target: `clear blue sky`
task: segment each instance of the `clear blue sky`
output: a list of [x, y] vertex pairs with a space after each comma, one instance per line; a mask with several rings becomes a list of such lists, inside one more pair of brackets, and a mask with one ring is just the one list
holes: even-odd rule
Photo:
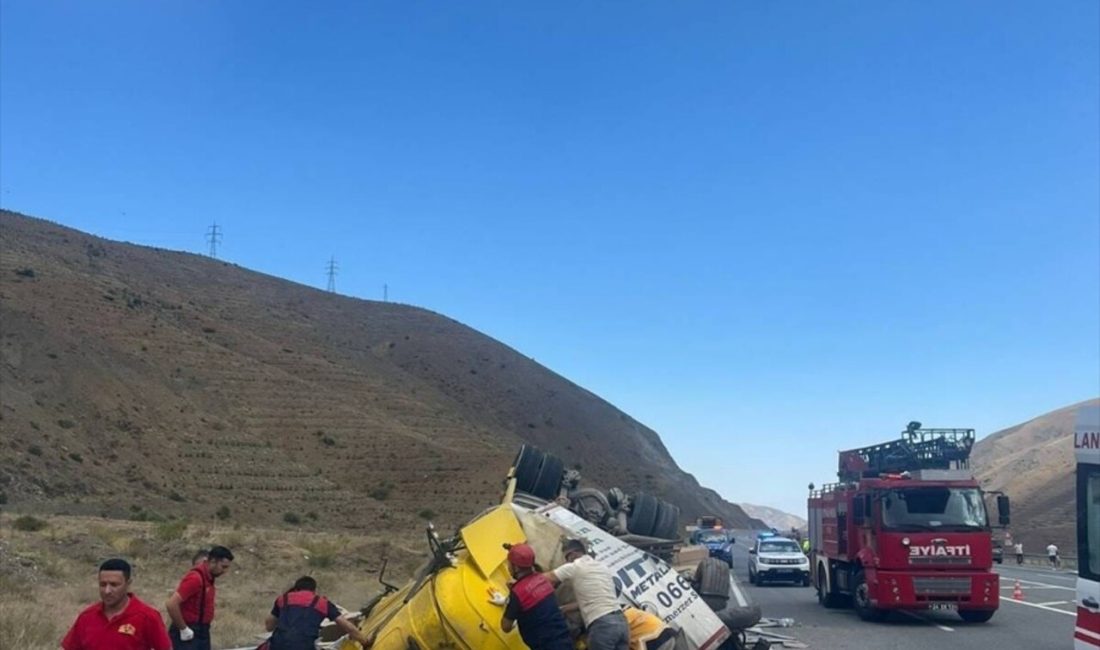
[[911, 418], [939, 426], [974, 426], [983, 435], [1100, 392], [1100, 5], [1095, 0], [850, 2], [108, 2], [0, 1], [0, 195], [4, 206], [115, 239], [201, 252], [205, 228], [215, 220], [224, 227], [224, 259], [323, 288], [325, 261], [337, 256], [340, 292], [376, 300], [387, 282], [392, 299], [430, 308], [480, 329], [599, 394], [659, 432], [681, 466], [728, 497], [803, 512], [805, 484], [833, 478], [836, 450], [891, 437]]

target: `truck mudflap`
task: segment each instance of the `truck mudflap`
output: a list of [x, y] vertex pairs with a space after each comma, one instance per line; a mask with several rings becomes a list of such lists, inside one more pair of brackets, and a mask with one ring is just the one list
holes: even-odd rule
[[[531, 514], [548, 519], [570, 534], [588, 541], [597, 561], [607, 566], [614, 575], [621, 602], [653, 612], [666, 622], [681, 630], [686, 649], [713, 650], [723, 643], [731, 634], [722, 617], [714, 612], [692, 588], [689, 580], [675, 571], [670, 565], [624, 542], [557, 504], [551, 503], [534, 510]], [[727, 616], [733, 623], [751, 618], [751, 614], [729, 612]], [[526, 528], [528, 523], [520, 507], [520, 523]]]

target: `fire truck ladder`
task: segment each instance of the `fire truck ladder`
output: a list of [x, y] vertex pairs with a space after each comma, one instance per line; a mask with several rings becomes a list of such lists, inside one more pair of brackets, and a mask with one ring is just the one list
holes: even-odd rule
[[922, 429], [919, 422], [912, 422], [902, 434], [900, 439], [856, 449], [839, 452], [838, 477], [843, 481], [857, 481], [861, 478], [877, 477], [881, 475], [926, 469], [968, 469], [969, 457], [975, 438], [973, 429]]

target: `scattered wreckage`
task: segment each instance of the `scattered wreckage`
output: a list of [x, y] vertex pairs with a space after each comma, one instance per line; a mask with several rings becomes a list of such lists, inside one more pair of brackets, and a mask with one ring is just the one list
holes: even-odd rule
[[[564, 536], [585, 539], [595, 559], [605, 564], [614, 575], [622, 603], [655, 613], [678, 632], [677, 650], [740, 650], [748, 647], [746, 632], [760, 620], [760, 610], [747, 599], [724, 562], [710, 556], [705, 546], [684, 546], [679, 538], [679, 508], [648, 494], [628, 495], [616, 488], [607, 492], [579, 487], [579, 473], [565, 469], [561, 459], [524, 444], [508, 474], [502, 502], [470, 520], [452, 536], [443, 537], [429, 524], [426, 535], [430, 556], [408, 583], [400, 587], [385, 582], [383, 566], [379, 579], [385, 589], [362, 608], [356, 625], [374, 640], [374, 650], [424, 650], [446, 648], [521, 650], [526, 647], [516, 632], [506, 633], [500, 629], [501, 610], [486, 597], [490, 591], [507, 592], [508, 572], [503, 542], [525, 542], [534, 548], [540, 567], [551, 570], [564, 562], [560, 547]], [[348, 639], [326, 638], [325, 630], [321, 637], [338, 650], [358, 650], [360, 645]], [[768, 641], [753, 633], [754, 648], [768, 648]], [[573, 597], [564, 586], [558, 596], [563, 604]]]

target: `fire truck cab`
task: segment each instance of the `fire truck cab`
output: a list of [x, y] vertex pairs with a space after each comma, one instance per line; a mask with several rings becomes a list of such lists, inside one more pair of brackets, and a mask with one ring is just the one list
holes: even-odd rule
[[[999, 606], [999, 576], [993, 572], [992, 529], [985, 504], [985, 495], [969, 471], [969, 454], [974, 441], [974, 429], [922, 429], [919, 422], [911, 422], [898, 440], [839, 453], [838, 482], [815, 489], [811, 483], [808, 509], [811, 581], [823, 606], [831, 608], [851, 604], [863, 620], [881, 619], [891, 610], [924, 610], [957, 612], [966, 622], [987, 622]], [[1009, 524], [1008, 497], [997, 496], [999, 525]]]

